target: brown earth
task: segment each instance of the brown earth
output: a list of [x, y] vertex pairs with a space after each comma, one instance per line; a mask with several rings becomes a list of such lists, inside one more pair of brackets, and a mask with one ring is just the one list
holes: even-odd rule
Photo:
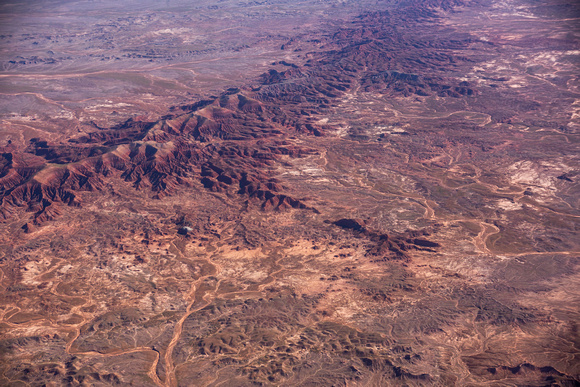
[[[36, 137], [5, 140], [0, 159], [0, 348], [2, 385], [202, 385], [206, 386], [297, 385], [441, 385], [572, 386], [580, 384], [579, 275], [578, 100], [579, 8], [567, 0], [516, 1], [406, 1], [344, 6], [344, 18], [287, 39], [262, 74], [248, 75], [244, 82], [170, 107], [157, 117], [133, 117], [107, 126], [94, 122], [76, 131], [51, 132], [39, 125]], [[274, 18], [269, 7], [256, 14]]]

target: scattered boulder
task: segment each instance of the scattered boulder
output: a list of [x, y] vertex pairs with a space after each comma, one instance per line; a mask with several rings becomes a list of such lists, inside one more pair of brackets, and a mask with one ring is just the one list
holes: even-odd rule
[[193, 231], [193, 229], [189, 227], [185, 226], [180, 228], [179, 228], [177, 232], [180, 235], [187, 235]]

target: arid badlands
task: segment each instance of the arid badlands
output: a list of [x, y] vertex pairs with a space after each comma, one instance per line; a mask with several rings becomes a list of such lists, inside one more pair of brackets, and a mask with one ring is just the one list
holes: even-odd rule
[[573, 0], [125, 0], [16, 0], [0, 3], [0, 386], [13, 386], [580, 386], [580, 4]]

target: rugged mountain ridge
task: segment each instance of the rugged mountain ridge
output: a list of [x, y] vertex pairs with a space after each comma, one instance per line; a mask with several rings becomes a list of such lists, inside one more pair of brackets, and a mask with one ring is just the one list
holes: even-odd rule
[[[159, 119], [132, 119], [111, 127], [94, 124], [68, 139], [36, 138], [21, 149], [10, 143], [0, 153], [0, 191], [2, 215], [0, 243], [0, 357], [0, 384], [63, 384], [175, 386], [454, 385], [575, 385], [578, 380], [578, 232], [577, 81], [569, 48], [579, 46], [568, 21], [533, 15], [537, 1], [404, 1], [378, 3], [388, 10], [335, 21], [319, 35], [300, 34], [275, 48], [279, 56], [267, 55], [271, 68], [242, 84], [177, 104]], [[248, 17], [294, 2], [235, 4]], [[557, 11], [564, 0], [540, 0]], [[361, 6], [362, 2], [342, 2], [338, 7]], [[320, 6], [319, 2], [300, 3], [296, 7]], [[567, 43], [553, 47], [558, 38]]]
[[[394, 20], [408, 20], [411, 24], [430, 19], [437, 20], [435, 9], [447, 9], [459, 5], [454, 2], [438, 2], [434, 4], [402, 4], [396, 11], [368, 13], [326, 39], [338, 49], [318, 54], [302, 66], [284, 62], [285, 71], [270, 70], [259, 78], [259, 85], [246, 90], [228, 89], [217, 97], [174, 108], [174, 112], [156, 122], [128, 121], [113, 128], [99, 128], [71, 139], [67, 143], [51, 144], [41, 139], [34, 139], [24, 151], [4, 150], [5, 160], [21, 156], [21, 152], [35, 155], [40, 171], [23, 173], [7, 161], [3, 165], [2, 177], [3, 190], [0, 194], [0, 211], [5, 221], [19, 208], [34, 209], [33, 223], [38, 225], [57, 216], [58, 210], [45, 215], [53, 203], [79, 206], [75, 192], [102, 190], [108, 176], [117, 175], [138, 189], [149, 188], [157, 199], [171, 193], [175, 187], [197, 180], [207, 189], [216, 192], [225, 190], [235, 182], [238, 193], [261, 200], [263, 208], [307, 208], [306, 204], [280, 191], [262, 169], [279, 161], [282, 156], [299, 157], [316, 151], [294, 145], [288, 138], [296, 134], [322, 136], [328, 128], [318, 123], [315, 117], [333, 106], [356, 85], [366, 91], [376, 91], [393, 95], [410, 95], [470, 96], [476, 93], [469, 83], [417, 75], [421, 73], [432, 73], [440, 66], [450, 64], [460, 66], [463, 58], [446, 54], [425, 55], [424, 48], [450, 47], [457, 50], [473, 42], [473, 38], [453, 39], [420, 44], [408, 33], [401, 33], [390, 23]], [[398, 72], [410, 67], [418, 74]], [[230, 176], [224, 173], [224, 166], [230, 170]], [[220, 166], [213, 165], [220, 158]]]

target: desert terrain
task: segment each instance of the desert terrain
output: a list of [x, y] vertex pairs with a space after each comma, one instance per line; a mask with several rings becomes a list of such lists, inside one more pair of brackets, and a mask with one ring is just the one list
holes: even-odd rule
[[0, 386], [113, 386], [576, 386], [580, 384], [580, 71], [580, 5], [570, 0], [423, 0], [347, 1], [124, 1], [49, 1], [0, 3]]

